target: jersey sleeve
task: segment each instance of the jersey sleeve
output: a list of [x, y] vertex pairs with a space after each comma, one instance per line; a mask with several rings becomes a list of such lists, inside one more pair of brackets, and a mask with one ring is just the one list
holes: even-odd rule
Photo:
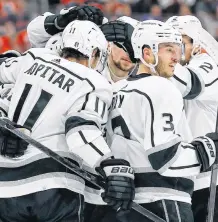
[[201, 75], [198, 75], [198, 73], [190, 67], [183, 66], [179, 64], [177, 64], [175, 68], [174, 74], [173, 77], [170, 78], [170, 80], [177, 88], [181, 93], [184, 99], [188, 99], [189, 100], [194, 99], [204, 92], [204, 89], [205, 85]]
[[52, 13], [48, 12], [44, 13], [44, 14], [37, 17], [30, 22], [27, 27], [27, 34], [32, 47], [37, 48], [41, 48], [45, 47], [45, 46], [47, 42], [51, 36], [51, 35], [46, 32], [44, 24], [45, 20], [47, 16], [53, 15]]
[[[103, 134], [106, 123], [108, 119], [108, 110], [111, 103], [112, 97], [112, 89], [108, 82], [106, 87], [97, 87], [92, 91], [84, 94], [79, 98], [66, 115], [65, 130], [68, 145], [70, 150], [77, 155], [80, 156], [89, 167], [93, 168], [99, 164], [102, 160], [107, 158], [111, 156], [111, 151], [103, 138]], [[85, 84], [83, 88], [86, 88]], [[82, 88], [79, 89], [82, 91]]]
[[24, 62], [28, 62], [28, 60], [25, 60], [27, 58], [28, 59], [28, 55], [26, 55], [15, 58], [11, 58], [4, 60], [5, 61], [1, 63], [0, 68], [0, 82], [4, 84], [14, 84], [16, 81], [19, 75], [20, 71], [22, 68]]
[[6, 115], [7, 115], [9, 108], [11, 97], [13, 93], [13, 90], [14, 84], [2, 84], [0, 87], [0, 110], [2, 110], [5, 114]]
[[181, 137], [182, 141], [187, 142], [191, 142], [193, 140], [193, 136], [187, 120], [185, 112], [185, 110], [183, 107], [183, 111], [179, 122], [176, 130], [175, 130]]
[[32, 57], [33, 53], [31, 53], [32, 49], [31, 49], [27, 51], [20, 56], [15, 58], [9, 58], [4, 60], [0, 65], [0, 82], [3, 84], [15, 84], [19, 77], [23, 75], [23, 72], [27, 65], [28, 64], [30, 64], [33, 60], [34, 58]]
[[149, 161], [154, 170], [155, 170], [160, 174], [164, 176], [174, 177], [183, 176], [194, 176], [200, 173], [200, 165], [197, 158], [197, 154], [194, 148], [191, 144], [183, 142], [181, 137], [178, 133], [178, 125], [183, 117], [183, 100], [181, 95], [175, 87], [171, 84], [175, 90], [165, 89], [162, 94], [159, 98], [150, 96], [150, 100], [146, 99], [144, 105], [145, 105], [144, 110], [147, 110], [145, 121], [145, 126], [144, 147], [148, 156]]
[[217, 85], [218, 83], [218, 68], [215, 62], [214, 61], [208, 54], [204, 53], [199, 55], [198, 55], [192, 59], [188, 66], [189, 70], [190, 69], [198, 75], [203, 81], [205, 86], [204, 93], [200, 94], [197, 100], [214, 101], [212, 102], [217, 101], [217, 97], [218, 89]]

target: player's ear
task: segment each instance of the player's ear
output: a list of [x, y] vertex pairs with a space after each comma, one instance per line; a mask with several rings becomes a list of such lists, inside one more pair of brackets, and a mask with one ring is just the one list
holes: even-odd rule
[[100, 50], [97, 48], [95, 48], [92, 53], [92, 57], [97, 58], [100, 56]]
[[142, 50], [142, 56], [144, 60], [148, 63], [150, 63], [152, 61], [153, 55], [151, 48], [148, 46], [144, 46]]
[[98, 62], [100, 55], [100, 50], [97, 48], [95, 48], [92, 53], [90, 64], [92, 69], [93, 67], [93, 70], [96, 66]]

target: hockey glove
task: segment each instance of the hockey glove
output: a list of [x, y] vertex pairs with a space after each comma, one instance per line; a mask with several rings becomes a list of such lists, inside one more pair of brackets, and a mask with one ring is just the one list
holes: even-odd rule
[[104, 17], [102, 11], [99, 9], [93, 6], [85, 5], [81, 5], [83, 6], [72, 7], [68, 9], [70, 10], [64, 10], [64, 13], [57, 15], [53, 15], [46, 17], [44, 24], [46, 32], [51, 35], [57, 34], [59, 32], [63, 31], [64, 28], [71, 22], [77, 19], [80, 20], [88, 20], [98, 25], [102, 25]]
[[5, 53], [0, 54], [0, 58], [12, 58], [21, 56], [21, 53], [15, 50], [9, 50], [7, 51], [3, 52]]
[[21, 56], [21, 55], [22, 54], [17, 51], [13, 50], [9, 50], [5, 52], [1, 54], [0, 55], [0, 64], [2, 64], [6, 59], [11, 58], [15, 58]]
[[[0, 153], [2, 156], [6, 156], [12, 158], [22, 156], [26, 150], [28, 145], [28, 143], [17, 136], [11, 132], [5, 129], [0, 127]], [[27, 129], [20, 125], [15, 124], [14, 127], [23, 132], [23, 133], [30, 134], [30, 130]]]
[[102, 199], [109, 205], [113, 207], [113, 209], [118, 210], [127, 210], [131, 209], [132, 205], [132, 202], [135, 196], [134, 175], [133, 169], [130, 166], [129, 162], [125, 160], [121, 159], [108, 159], [101, 162], [100, 167], [96, 168], [97, 173], [98, 172], [104, 177], [106, 185], [105, 186], [105, 191], [102, 195]]
[[191, 144], [196, 148], [198, 159], [201, 165], [201, 172], [205, 172], [206, 171], [212, 166], [216, 159], [216, 155], [218, 154], [218, 134], [216, 133], [209, 133], [204, 136], [198, 137], [193, 140]]
[[134, 64], [136, 61], [136, 60], [134, 57], [134, 53], [131, 41], [132, 34], [134, 30], [133, 26], [130, 25], [130, 24], [122, 22], [123, 21], [111, 21], [107, 23], [106, 23], [101, 26], [101, 29], [105, 36], [107, 40], [107, 41], [112, 42], [116, 45], [121, 48], [126, 52], [128, 53], [131, 60]]

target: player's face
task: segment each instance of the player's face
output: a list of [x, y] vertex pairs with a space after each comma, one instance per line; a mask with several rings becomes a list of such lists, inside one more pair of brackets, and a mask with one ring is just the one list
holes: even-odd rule
[[163, 77], [168, 78], [172, 76], [173, 76], [175, 67], [175, 66], [179, 60], [180, 62], [181, 56], [181, 47], [179, 44], [171, 43], [163, 43], [159, 45], [158, 56], [158, 64], [156, 68], [157, 72]]
[[111, 59], [115, 66], [119, 69], [125, 72], [129, 72], [134, 66], [134, 65], [131, 61], [129, 57], [128, 53], [127, 53], [121, 48], [114, 44], [112, 44], [111, 49], [111, 54], [110, 52]]
[[187, 62], [188, 64], [191, 58], [191, 56], [193, 45], [191, 39], [191, 38], [185, 35], [183, 35], [183, 43], [185, 51], [185, 60], [181, 60], [180, 63], [183, 65], [187, 64]]

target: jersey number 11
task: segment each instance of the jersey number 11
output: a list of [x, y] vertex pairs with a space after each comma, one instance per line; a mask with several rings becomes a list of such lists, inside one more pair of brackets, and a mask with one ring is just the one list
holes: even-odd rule
[[[25, 122], [23, 126], [29, 129], [31, 129], [34, 125], [45, 108], [50, 100], [52, 96], [53, 95], [43, 90], [42, 89], [39, 98], [31, 111]], [[23, 91], [20, 99], [18, 103], [14, 113], [13, 120], [16, 124], [18, 120], [24, 104], [30, 91], [32, 87], [32, 85], [30, 84], [26, 84]]]

